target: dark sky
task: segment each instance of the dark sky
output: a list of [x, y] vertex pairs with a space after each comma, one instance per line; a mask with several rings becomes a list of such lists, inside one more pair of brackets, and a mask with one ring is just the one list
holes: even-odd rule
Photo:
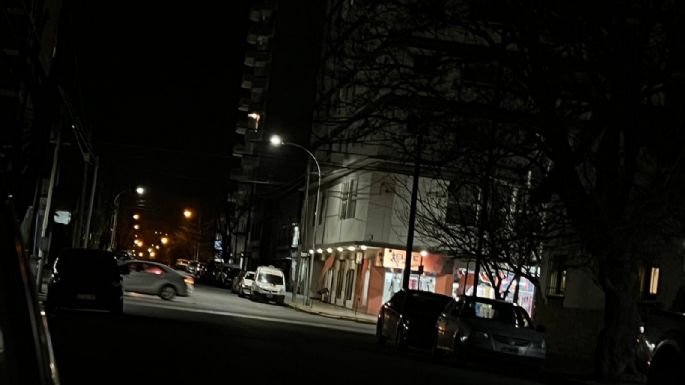
[[65, 85], [93, 135], [94, 146], [102, 161], [102, 174], [105, 186], [117, 191], [134, 184], [145, 184], [153, 194], [149, 198], [170, 205], [198, 205], [224, 199], [230, 170], [236, 160], [231, 156], [245, 43], [248, 5], [246, 1], [126, 1], [106, 2], [83, 0], [67, 0], [61, 36], [63, 41], [59, 58], [66, 80]]

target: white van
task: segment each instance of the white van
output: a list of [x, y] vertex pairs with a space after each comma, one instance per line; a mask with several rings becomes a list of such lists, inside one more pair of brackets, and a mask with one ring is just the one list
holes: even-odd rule
[[256, 269], [254, 280], [252, 284], [251, 294], [250, 298], [253, 300], [261, 300], [274, 301], [279, 304], [283, 304], [285, 299], [286, 291], [284, 274], [281, 269], [271, 266], [261, 266]]

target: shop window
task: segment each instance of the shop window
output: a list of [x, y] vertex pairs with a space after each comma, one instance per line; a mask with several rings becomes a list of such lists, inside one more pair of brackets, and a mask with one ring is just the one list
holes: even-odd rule
[[654, 299], [658, 293], [659, 288], [660, 268], [655, 266], [648, 265], [646, 266], [641, 266], [640, 269], [639, 274], [640, 294], [643, 299]]
[[555, 296], [564, 296], [566, 288], [567, 282], [567, 270], [565, 262], [565, 258], [561, 257], [555, 257], [550, 263], [550, 270], [548, 286], [548, 294]]
[[346, 285], [345, 292], [346, 290], [345, 296], [345, 300], [348, 300], [346, 301], [352, 300], [354, 277], [355, 270], [351, 269], [348, 269], [346, 275]]
[[336, 296], [337, 300], [342, 298], [343, 281], [344, 277], [344, 273], [343, 268], [339, 269], [337, 273], [336, 286]]

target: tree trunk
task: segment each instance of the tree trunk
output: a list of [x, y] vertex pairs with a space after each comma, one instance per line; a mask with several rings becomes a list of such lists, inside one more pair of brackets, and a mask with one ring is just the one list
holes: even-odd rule
[[605, 293], [604, 324], [599, 336], [597, 344], [596, 369], [600, 379], [604, 381], [617, 381], [623, 379], [630, 373], [635, 374], [635, 340], [638, 329], [639, 319], [637, 304], [637, 275], [633, 264], [628, 263], [628, 258], [609, 258], [600, 269], [600, 279]]

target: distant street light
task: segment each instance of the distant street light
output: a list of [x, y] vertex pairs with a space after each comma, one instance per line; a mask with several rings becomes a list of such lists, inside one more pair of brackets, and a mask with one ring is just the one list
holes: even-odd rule
[[[314, 154], [306, 148], [296, 143], [285, 142], [281, 136], [277, 135], [272, 135], [270, 138], [270, 142], [273, 146], [277, 147], [284, 145], [295, 147], [307, 153], [314, 162], [317, 168], [317, 176], [318, 176], [316, 197], [314, 211], [314, 223], [312, 239], [312, 249], [316, 250], [316, 236], [318, 220], [318, 211], [321, 182], [321, 171], [320, 166]], [[309, 267], [306, 291], [304, 298], [305, 303], [310, 298], [309, 291], [311, 290], [314, 258], [314, 253], [310, 251], [310, 260]], [[309, 172], [307, 172], [305, 199], [305, 208], [306, 206], [306, 199], [308, 195], [309, 181]], [[306, 228], [306, 217], [302, 219], [303, 228]], [[296, 293], [293, 289], [293, 298], [295, 298]], [[299, 273], [297, 277], [299, 281]]]
[[[113, 215], [111, 235], [110, 246], [110, 250], [115, 250], [116, 246], [115, 241], [116, 241], [117, 221], [119, 213], [119, 204], [120, 196], [124, 193], [132, 191], [127, 189], [121, 191], [115, 196], [114, 201], [114, 211]], [[144, 195], [145, 189], [139, 186], [140, 187], [136, 187], [135, 192], [139, 195]]]
[[133, 214], [133, 216], [132, 216], [134, 220], [136, 220], [140, 219], [140, 215], [136, 213], [137, 214]]
[[189, 219], [190, 218], [193, 216], [193, 212], [191, 210], [185, 209], [183, 212], [184, 217]]
[[169, 240], [169, 238], [165, 236], [160, 239], [161, 243], [164, 245], [168, 244]]
[[140, 229], [140, 225], [136, 224], [135, 223], [134, 228], [135, 230], [139, 230]]

